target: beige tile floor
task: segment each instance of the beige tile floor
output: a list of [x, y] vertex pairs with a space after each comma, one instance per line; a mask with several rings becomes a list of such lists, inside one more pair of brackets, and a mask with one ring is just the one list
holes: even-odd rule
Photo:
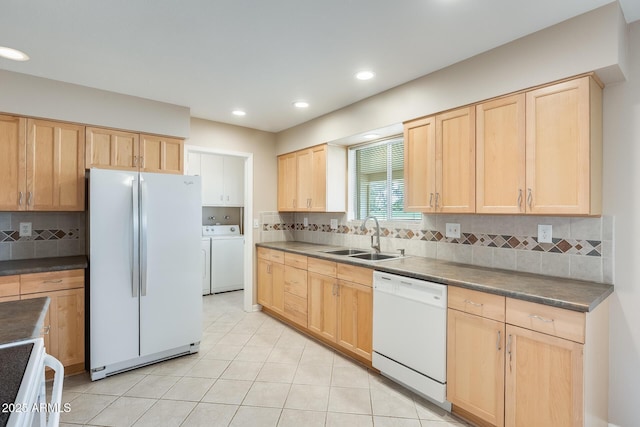
[[204, 297], [203, 338], [199, 353], [152, 365], [91, 383], [86, 373], [65, 379], [63, 402], [70, 402], [71, 412], [61, 414], [61, 426], [244, 426], [257, 427], [266, 426], [301, 427], [327, 426], [428, 427], [466, 426], [462, 422], [439, 408], [261, 312], [247, 313], [242, 310], [242, 291]]

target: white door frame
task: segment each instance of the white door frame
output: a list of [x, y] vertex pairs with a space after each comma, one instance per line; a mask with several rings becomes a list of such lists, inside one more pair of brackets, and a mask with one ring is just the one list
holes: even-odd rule
[[254, 291], [253, 286], [254, 279], [253, 275], [254, 271], [253, 264], [253, 202], [253, 153], [224, 150], [214, 148], [185, 144], [184, 167], [185, 173], [188, 169], [188, 155], [190, 152], [222, 155], [229, 156], [240, 157], [245, 159], [244, 166], [244, 220], [243, 227], [245, 239], [244, 256], [244, 296], [243, 309], [248, 312], [253, 311], [258, 311], [260, 306], [253, 304]]

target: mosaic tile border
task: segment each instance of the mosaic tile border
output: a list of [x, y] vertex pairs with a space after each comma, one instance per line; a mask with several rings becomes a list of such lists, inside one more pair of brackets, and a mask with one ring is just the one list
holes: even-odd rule
[[[558, 238], [552, 239], [553, 243], [539, 243], [536, 236], [521, 236], [494, 234], [462, 233], [461, 238], [447, 238], [441, 232], [434, 230], [422, 230], [399, 228], [391, 228], [381, 227], [380, 231], [381, 237], [417, 240], [502, 248], [587, 256], [602, 257], [602, 242], [598, 240], [564, 239]], [[374, 228], [366, 228], [362, 230], [357, 226], [339, 225], [336, 230], [332, 230], [329, 224], [310, 224], [306, 227], [300, 223], [277, 223], [275, 224], [263, 224], [262, 231], [304, 231], [325, 232], [341, 234], [370, 235], [374, 232]]]
[[32, 236], [20, 236], [18, 231], [10, 230], [4, 231], [0, 231], [0, 242], [36, 241], [51, 240], [75, 240], [80, 239], [80, 228], [73, 228], [64, 230], [62, 229], [40, 230], [32, 230]]

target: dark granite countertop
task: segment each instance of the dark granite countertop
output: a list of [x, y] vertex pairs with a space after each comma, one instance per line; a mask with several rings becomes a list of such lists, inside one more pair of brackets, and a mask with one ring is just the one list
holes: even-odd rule
[[373, 269], [439, 283], [467, 288], [581, 312], [591, 311], [608, 296], [613, 292], [613, 286], [605, 284], [504, 270], [487, 268], [432, 259], [423, 257], [409, 256], [388, 260], [371, 262], [344, 256], [331, 255], [323, 252], [328, 250], [339, 249], [339, 247], [314, 244], [303, 242], [273, 242], [269, 243], [259, 243], [255, 246], [280, 250], [349, 264], [369, 267]]
[[15, 301], [3, 302], [0, 303], [0, 345], [8, 343], [41, 337], [42, 329], [45, 317], [50, 301], [50, 297], [42, 297]]
[[86, 255], [78, 256], [54, 257], [47, 258], [29, 259], [20, 260], [0, 261], [0, 276], [16, 275], [23, 274], [68, 270], [87, 268], [88, 263]]

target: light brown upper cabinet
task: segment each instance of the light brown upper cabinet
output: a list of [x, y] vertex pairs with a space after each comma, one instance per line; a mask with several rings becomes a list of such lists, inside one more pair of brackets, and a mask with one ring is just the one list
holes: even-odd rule
[[601, 213], [601, 172], [602, 168], [601, 89], [592, 77], [586, 76], [477, 105], [477, 213], [519, 213], [565, 215], [597, 215]]
[[408, 197], [404, 208], [409, 211], [455, 213], [474, 213], [475, 207], [475, 107], [465, 107], [434, 116], [405, 123], [405, 191]]
[[296, 174], [297, 170], [296, 163], [296, 153], [295, 152], [279, 156], [278, 157], [278, 211], [295, 211], [296, 189]]
[[86, 158], [85, 162], [88, 168], [93, 167], [134, 171], [138, 169], [139, 134], [108, 129], [90, 127], [86, 127]]
[[15, 211], [31, 210], [48, 211], [83, 211], [85, 191], [84, 178], [84, 127], [73, 124], [8, 116], [0, 116], [0, 210]]
[[346, 148], [324, 144], [277, 157], [278, 159], [278, 211], [319, 212], [344, 212], [346, 208]]
[[602, 187], [602, 89], [591, 76], [586, 76], [573, 80], [564, 82], [527, 92], [526, 98], [526, 208], [528, 213], [543, 214], [601, 215]]
[[86, 132], [86, 168], [90, 167], [148, 172], [183, 174], [184, 170], [184, 141], [180, 139], [152, 135], [148, 135], [94, 127], [87, 127]]
[[140, 171], [145, 172], [183, 174], [184, 170], [184, 141], [181, 139], [172, 138], [161, 136], [140, 134]]
[[435, 156], [435, 115], [406, 123], [404, 127], [404, 157], [405, 211], [434, 212], [435, 184], [436, 179]]
[[525, 212], [525, 94], [523, 93], [490, 101], [476, 106], [476, 150], [477, 154], [476, 165], [476, 212], [490, 214], [515, 214]]
[[5, 211], [15, 211], [25, 209], [26, 183], [26, 164], [25, 160], [26, 148], [26, 119], [19, 117], [0, 115], [0, 210]]

